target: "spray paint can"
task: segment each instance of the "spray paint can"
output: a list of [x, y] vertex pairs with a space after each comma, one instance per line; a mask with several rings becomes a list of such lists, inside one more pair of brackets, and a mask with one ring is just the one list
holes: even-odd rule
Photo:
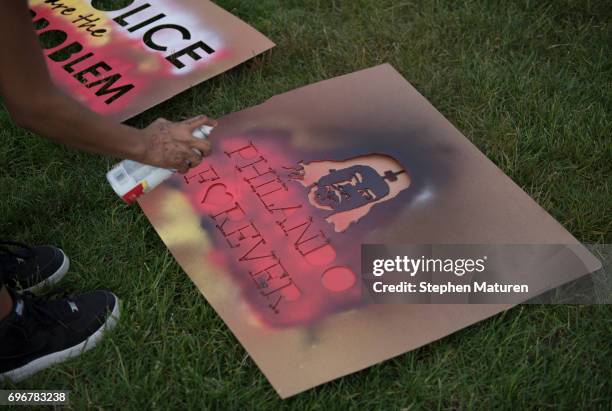
[[[143, 164], [130, 160], [124, 160], [114, 166], [106, 175], [108, 181], [117, 195], [130, 204], [134, 203], [138, 197], [150, 191], [169, 178], [175, 171], [175, 170], [161, 168]], [[197, 138], [206, 140], [214, 128], [209, 126], [201, 126], [193, 131], [192, 135]]]

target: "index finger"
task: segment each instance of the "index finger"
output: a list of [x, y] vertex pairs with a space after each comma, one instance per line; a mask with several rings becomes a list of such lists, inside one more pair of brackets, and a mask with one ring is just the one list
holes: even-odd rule
[[216, 127], [217, 125], [218, 124], [216, 120], [212, 119], [205, 115], [201, 115], [185, 120], [181, 122], [181, 123], [186, 125], [192, 129], [192, 130], [202, 126], [208, 125], [209, 126]]

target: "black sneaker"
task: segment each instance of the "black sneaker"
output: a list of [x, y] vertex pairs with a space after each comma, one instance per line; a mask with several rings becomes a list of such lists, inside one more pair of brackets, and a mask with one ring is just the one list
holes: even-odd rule
[[16, 382], [50, 366], [76, 356], [94, 347], [103, 337], [104, 332], [114, 327], [120, 316], [118, 297], [107, 291], [96, 291], [58, 300], [46, 300], [27, 292], [22, 294], [9, 290], [13, 300], [13, 311], [0, 322], [0, 380], [9, 379]]
[[0, 277], [6, 286], [15, 289], [21, 289], [27, 291], [36, 292], [43, 288], [54, 284], [60, 281], [64, 276], [68, 270], [70, 264], [68, 258], [61, 249], [56, 247], [47, 245], [31, 247], [20, 243], [14, 242], [0, 241]]

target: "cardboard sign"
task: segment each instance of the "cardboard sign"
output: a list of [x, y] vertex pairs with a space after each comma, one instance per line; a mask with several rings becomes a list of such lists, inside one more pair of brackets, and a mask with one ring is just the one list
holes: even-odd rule
[[94, 111], [116, 120], [123, 121], [201, 82], [219, 74], [253, 57], [274, 46], [272, 42], [244, 22], [209, 1], [203, 0], [171, 0], [118, 2], [95, 0], [29, 0], [34, 26], [42, 41], [49, 69], [53, 79], [60, 87]]
[[[480, 152], [389, 65], [383, 65], [281, 94], [258, 106], [226, 116], [212, 135], [215, 153], [186, 175], [177, 174], [139, 201], [142, 208], [173, 255], [237, 337], [280, 395], [286, 397], [429, 343], [506, 309], [511, 305], [369, 305], [361, 298], [360, 253], [361, 244], [538, 244], [578, 244], [572, 236]], [[560, 272], [558, 276], [541, 278], [548, 289], [585, 273]], [[586, 271], [597, 264], [589, 253], [579, 249], [585, 260]]]

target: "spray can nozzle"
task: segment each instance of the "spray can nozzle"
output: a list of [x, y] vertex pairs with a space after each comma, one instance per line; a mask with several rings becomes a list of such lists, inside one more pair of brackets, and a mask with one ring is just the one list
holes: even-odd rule
[[214, 128], [210, 126], [204, 125], [193, 130], [192, 135], [196, 138], [206, 140]]

